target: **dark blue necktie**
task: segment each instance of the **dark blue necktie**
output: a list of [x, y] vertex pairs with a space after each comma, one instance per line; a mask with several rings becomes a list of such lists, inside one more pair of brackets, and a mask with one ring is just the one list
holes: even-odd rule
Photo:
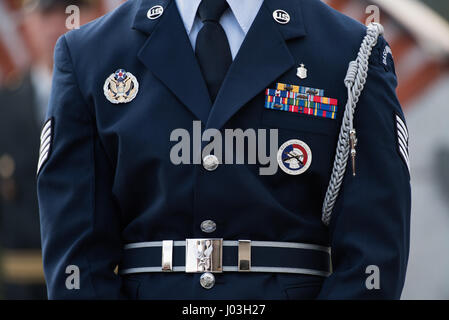
[[226, 0], [202, 0], [197, 12], [203, 24], [203, 26], [197, 36], [195, 52], [202, 73], [207, 85], [211, 100], [214, 102], [223, 81], [232, 62], [231, 52], [226, 34], [219, 22], [221, 16], [228, 7]]

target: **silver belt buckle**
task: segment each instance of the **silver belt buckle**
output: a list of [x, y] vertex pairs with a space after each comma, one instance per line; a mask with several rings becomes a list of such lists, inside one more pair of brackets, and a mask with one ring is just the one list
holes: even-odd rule
[[223, 250], [223, 239], [186, 239], [186, 263], [185, 267], [187, 273], [199, 273], [204, 272], [219, 273], [223, 272], [223, 264], [222, 260]]

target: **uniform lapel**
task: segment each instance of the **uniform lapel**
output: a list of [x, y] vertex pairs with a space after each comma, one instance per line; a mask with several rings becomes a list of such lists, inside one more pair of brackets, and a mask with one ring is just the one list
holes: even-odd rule
[[[290, 0], [265, 0], [244, 41], [224, 81], [210, 114], [206, 127], [220, 129], [237, 111], [258, 94], [263, 91], [274, 81], [296, 64], [295, 60], [287, 47], [286, 40], [300, 37], [306, 34], [301, 13], [300, 2], [294, 2]], [[272, 14], [275, 9], [282, 9], [290, 14], [291, 19], [289, 24], [282, 25], [275, 22]]]
[[[211, 103], [207, 89], [183, 23], [174, 0], [140, 0], [141, 3], [135, 19], [133, 28], [150, 35], [148, 39], [138, 53], [138, 57], [142, 62], [157, 78], [161, 80], [194, 115], [205, 124], [207, 121], [211, 108]], [[160, 18], [153, 20], [147, 19], [147, 12], [151, 7], [156, 5], [160, 5], [164, 7], [164, 13]]]

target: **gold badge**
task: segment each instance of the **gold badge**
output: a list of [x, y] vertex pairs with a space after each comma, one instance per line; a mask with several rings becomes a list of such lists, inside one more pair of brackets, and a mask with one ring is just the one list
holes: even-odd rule
[[139, 84], [135, 76], [129, 72], [127, 72], [123, 69], [119, 69], [114, 73], [109, 76], [106, 80], [104, 86], [104, 92], [105, 96], [110, 102], [114, 104], [127, 103], [131, 102], [136, 96], [138, 92], [139, 88]]

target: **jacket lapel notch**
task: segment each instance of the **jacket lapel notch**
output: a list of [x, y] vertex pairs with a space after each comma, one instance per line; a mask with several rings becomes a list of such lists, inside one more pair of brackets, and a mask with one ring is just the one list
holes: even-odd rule
[[[157, 1], [153, 0], [142, 0], [142, 4], [137, 14], [134, 25], [135, 28], [150, 35], [146, 42], [138, 53], [138, 57], [141, 61], [158, 79], [164, 83], [183, 104], [200, 120], [205, 124], [209, 116], [211, 105], [210, 97], [195, 56], [183, 23], [178, 11], [174, 0]], [[165, 5], [163, 14], [156, 23], [146, 17], [146, 13], [153, 5]], [[145, 17], [142, 16], [145, 12]]]
[[307, 34], [304, 22], [303, 9], [304, 4], [302, 0], [301, 1], [281, 0], [265, 0], [265, 3], [270, 13], [273, 14], [277, 10], [282, 10], [286, 11], [290, 15], [290, 19], [289, 23], [285, 24], [276, 24], [279, 30], [283, 36], [286, 41], [305, 36]]
[[136, 8], [137, 6], [135, 17], [133, 21], [132, 29], [137, 30], [149, 35], [157, 25], [161, 19], [156, 19], [152, 20], [147, 17], [148, 11], [151, 8], [158, 5], [162, 6], [165, 10], [168, 6], [172, 0], [140, 0], [136, 1]]
[[284, 33], [281, 32], [273, 18], [272, 13], [264, 2], [248, 33], [224, 81], [213, 107], [208, 121], [206, 127], [209, 128], [221, 129], [224, 124], [249, 101], [262, 92], [273, 82], [295, 65], [295, 61], [288, 48], [284, 38]]

